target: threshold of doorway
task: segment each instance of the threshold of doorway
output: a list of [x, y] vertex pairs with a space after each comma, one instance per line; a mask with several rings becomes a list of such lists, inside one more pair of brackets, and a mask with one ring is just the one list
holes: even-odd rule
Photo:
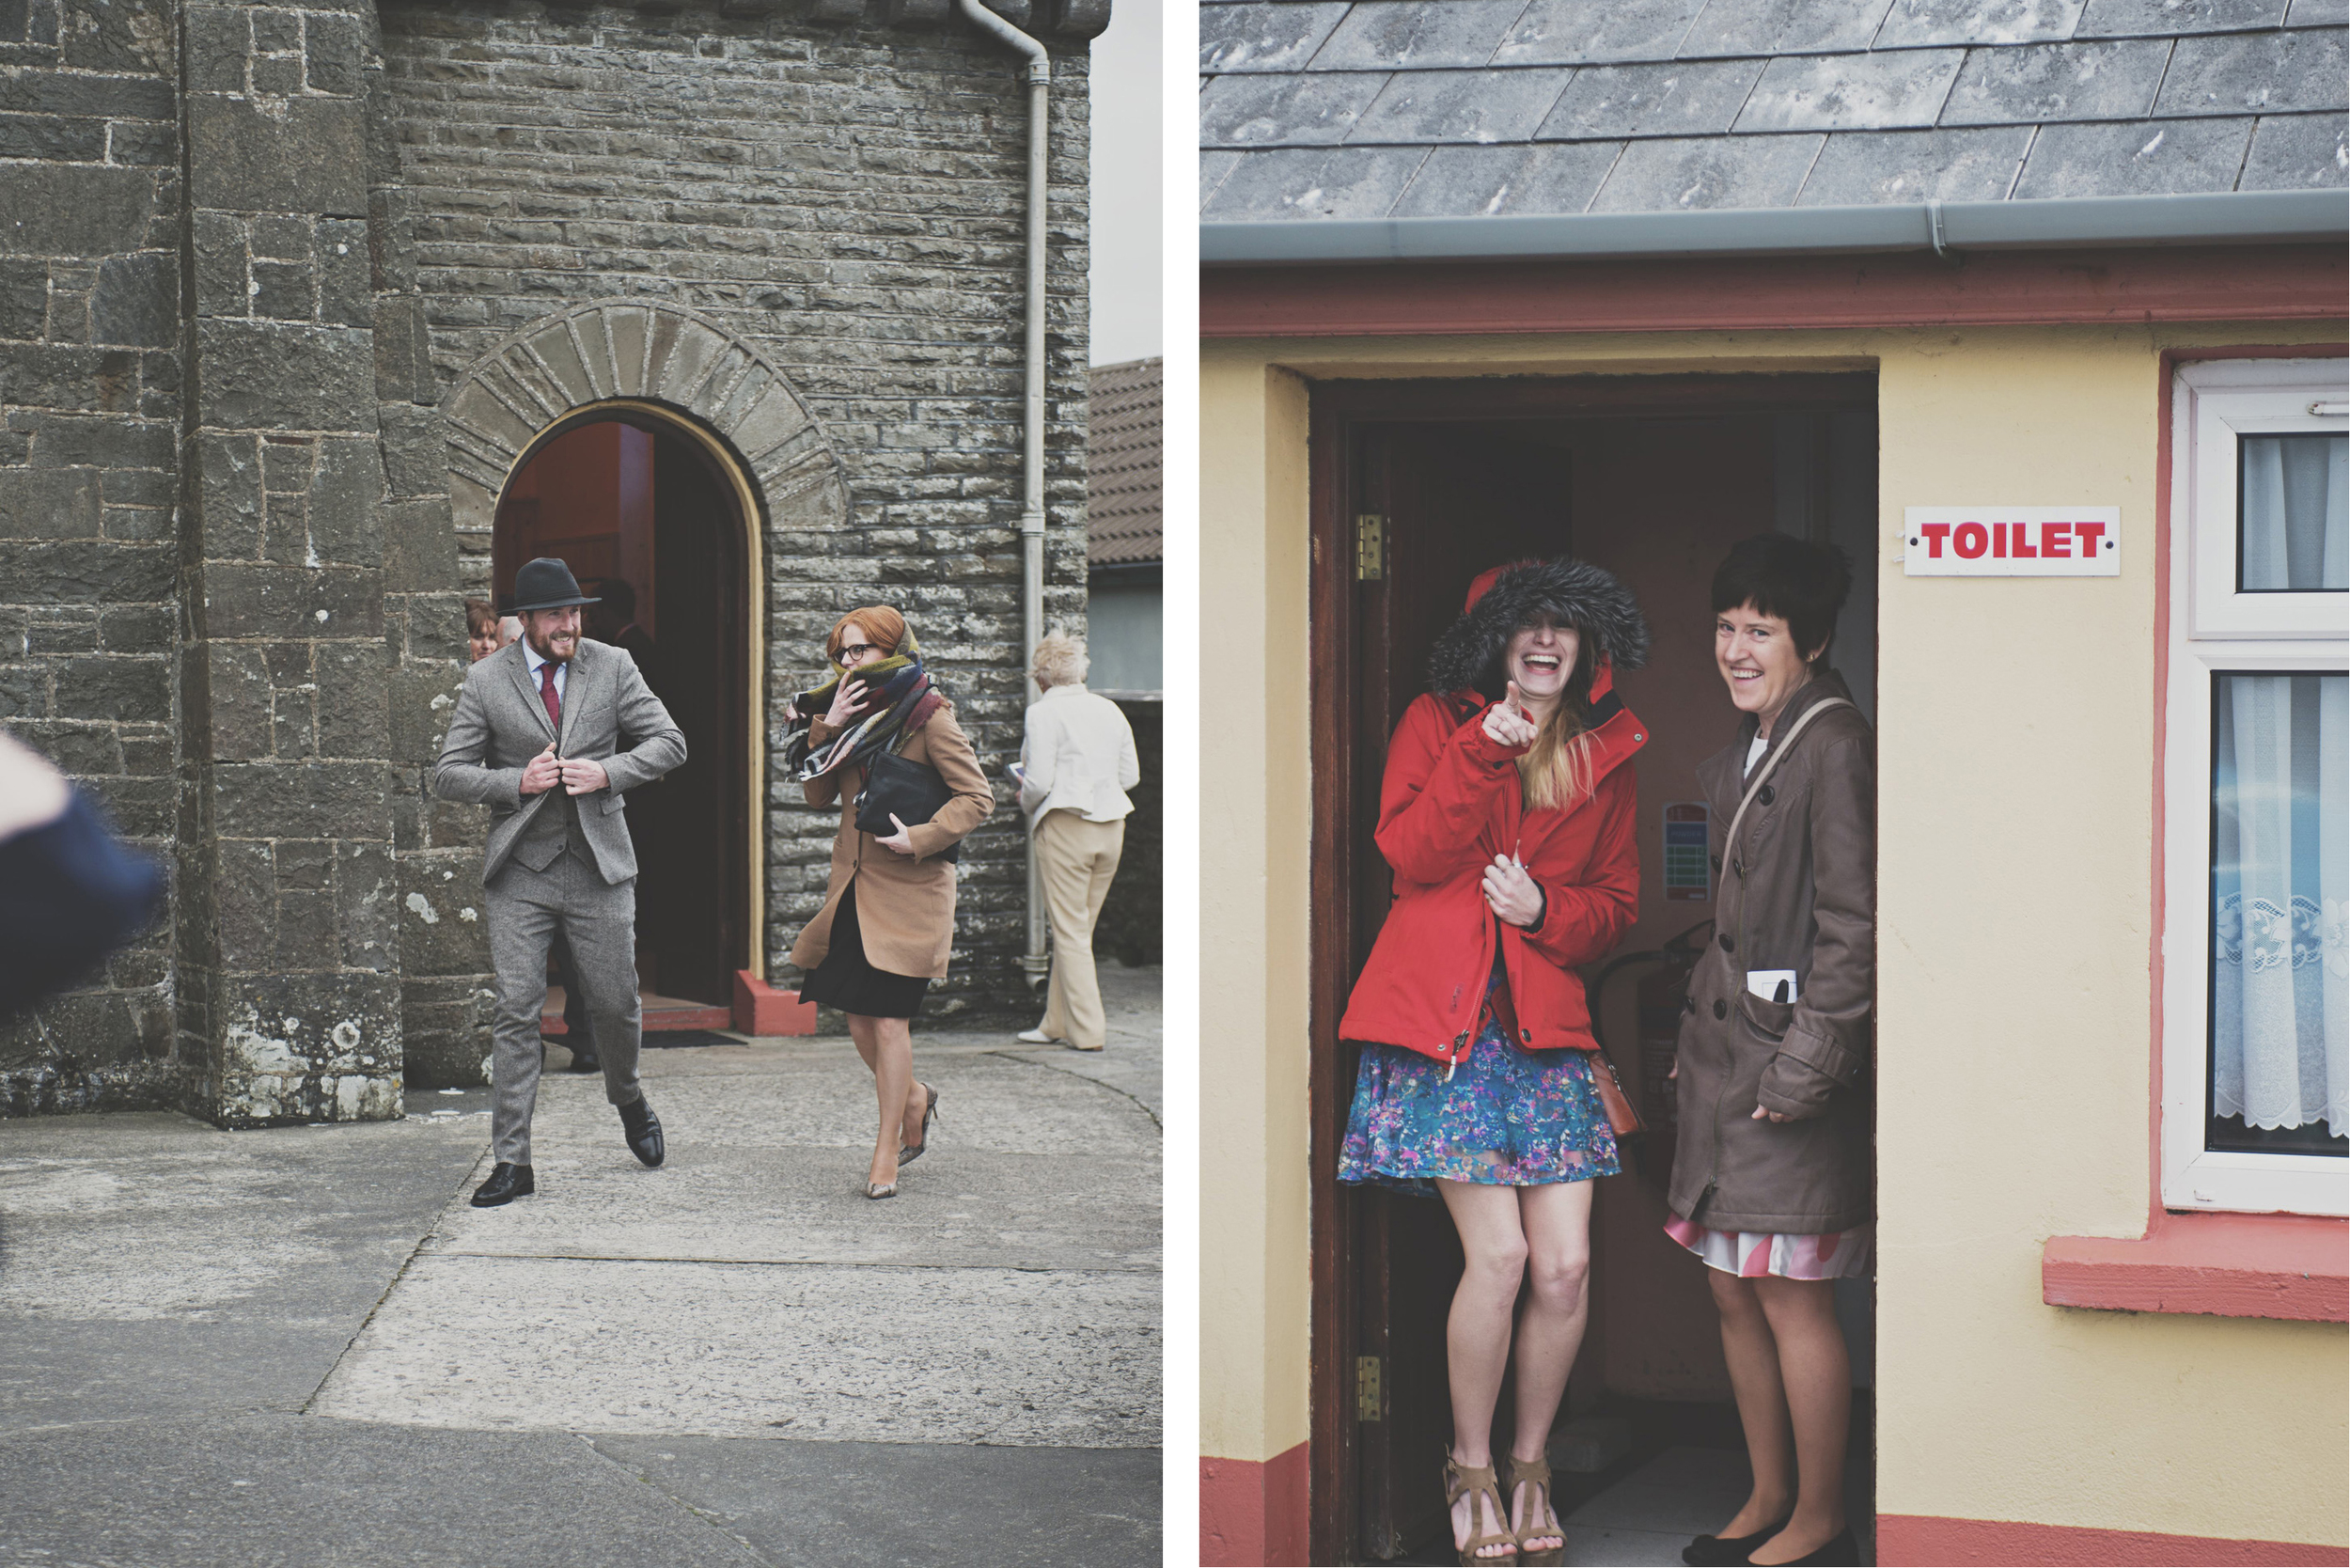
[[[1735, 1407], [1729, 1404], [1609, 1398], [1593, 1413], [1624, 1421], [1630, 1427], [1631, 1442], [1622, 1456], [1598, 1472], [1579, 1473], [1559, 1467], [1554, 1452], [1554, 1505], [1567, 1537], [1566, 1561], [1633, 1568], [1645, 1563], [1679, 1564], [1681, 1551], [1696, 1534], [1712, 1532], [1744, 1503], [1751, 1480]], [[1870, 1390], [1856, 1390], [1845, 1478], [1847, 1509], [1866, 1562], [1873, 1562], [1873, 1441]], [[1394, 1561], [1403, 1565], [1449, 1565], [1457, 1561], [1447, 1533]]]
[[[640, 992], [643, 1032], [730, 1030], [734, 1016], [730, 1007], [668, 996], [649, 990]], [[560, 1039], [567, 1031], [561, 1015], [567, 999], [564, 986], [550, 983], [542, 1009], [541, 1034], [549, 1039]]]

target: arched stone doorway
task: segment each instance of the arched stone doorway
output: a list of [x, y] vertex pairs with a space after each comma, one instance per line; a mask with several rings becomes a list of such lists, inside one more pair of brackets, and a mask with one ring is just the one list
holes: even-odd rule
[[559, 556], [600, 602], [585, 609], [587, 635], [628, 650], [685, 735], [689, 760], [665, 778], [630, 793], [628, 817], [638, 853], [638, 964], [652, 1027], [681, 1001], [728, 1008], [735, 971], [753, 968], [759, 918], [756, 792], [761, 724], [757, 681], [759, 634], [750, 589], [757, 579], [758, 537], [745, 510], [748, 489], [730, 455], [684, 418], [650, 405], [624, 400], [589, 406], [556, 423], [528, 447], [501, 493], [492, 534], [492, 586], [495, 603], [509, 604], [517, 568], [535, 556]]
[[[800, 869], [769, 832], [765, 694], [794, 678], [779, 662], [774, 563], [807, 553], [796, 533], [836, 530], [850, 520], [848, 488], [830, 443], [785, 376], [749, 342], [697, 313], [666, 304], [608, 299], [570, 307], [516, 332], [468, 368], [440, 402], [451, 512], [461, 563], [470, 583], [504, 592], [520, 559], [500, 554], [500, 499], [527, 497], [516, 484], [559, 444], [588, 431], [583, 444], [610, 443], [612, 485], [622, 483], [621, 463], [650, 460], [652, 566], [648, 604], [667, 701], [683, 667], [701, 670], [710, 691], [682, 690], [672, 708], [708, 711], [692, 725], [678, 712], [696, 759], [672, 777], [683, 785], [708, 757], [716, 775], [695, 785], [722, 800], [726, 840], [713, 849], [689, 834], [679, 845], [723, 860], [724, 885], [712, 882], [710, 898], [640, 884], [640, 936], [668, 918], [671, 898], [724, 908], [725, 931], [699, 960], [652, 952], [655, 989], [687, 982], [719, 1007], [729, 998], [710, 980], [720, 963], [763, 980], [785, 934], [771, 925], [770, 894], [807, 902], [799, 882], [822, 886], [822, 863]], [[647, 807], [672, 780], [644, 792]], [[714, 644], [687, 653], [698, 637]]]

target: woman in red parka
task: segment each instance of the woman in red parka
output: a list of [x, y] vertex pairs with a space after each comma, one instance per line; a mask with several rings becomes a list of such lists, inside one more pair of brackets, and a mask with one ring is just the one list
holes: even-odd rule
[[[1648, 634], [1632, 595], [1607, 572], [1565, 557], [1496, 568], [1472, 585], [1465, 611], [1432, 653], [1429, 690], [1409, 707], [1388, 747], [1376, 841], [1394, 870], [1394, 902], [1340, 1023], [1341, 1038], [1365, 1043], [1339, 1178], [1443, 1198], [1467, 1259], [1449, 1313], [1447, 1347], [1455, 1433], [1445, 1473], [1461, 1563], [1559, 1563], [1564, 1542], [1548, 1497], [1547, 1435], [1587, 1322], [1590, 1179], [1619, 1172], [1616, 1144], [1596, 1087], [1589, 1013], [1576, 966], [1605, 957], [1633, 922], [1638, 902], [1633, 757], [1647, 732], [1612, 691], [1613, 672], [1644, 661]], [[1529, 1267], [1533, 1289], [1515, 1325], [1515, 1405], [1507, 1508], [1500, 1506], [1491, 1450], [1492, 1418], [1512, 1351], [1512, 1309]]]

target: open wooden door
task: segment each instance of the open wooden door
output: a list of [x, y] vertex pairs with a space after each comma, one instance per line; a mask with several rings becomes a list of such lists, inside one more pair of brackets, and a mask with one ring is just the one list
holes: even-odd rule
[[[1425, 666], [1434, 643], [1458, 616], [1475, 575], [1498, 563], [1569, 550], [1569, 472], [1565, 454], [1459, 424], [1363, 426], [1357, 434], [1359, 563], [1352, 593], [1354, 745], [1348, 772], [1347, 839], [1353, 877], [1346, 910], [1350, 979], [1360, 972], [1392, 901], [1392, 876], [1374, 841], [1387, 737], [1412, 700], [1425, 689]], [[1354, 1261], [1355, 1355], [1362, 1386], [1357, 1414], [1360, 1537], [1365, 1554], [1384, 1560], [1414, 1550], [1446, 1529], [1439, 1474], [1451, 1428], [1444, 1351], [1446, 1317], [1464, 1262], [1453, 1228], [1440, 1201], [1394, 1193], [1358, 1190], [1349, 1198]], [[1342, 1099], [1351, 1092], [1359, 1048], [1333, 1039]]]

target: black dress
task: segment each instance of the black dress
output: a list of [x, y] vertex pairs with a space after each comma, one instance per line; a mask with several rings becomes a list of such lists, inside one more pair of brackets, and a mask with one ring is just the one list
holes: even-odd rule
[[827, 954], [805, 979], [799, 992], [800, 998], [866, 1016], [911, 1019], [918, 1013], [929, 979], [893, 974], [871, 966], [864, 952], [855, 906], [855, 884], [853, 878], [835, 914]]

